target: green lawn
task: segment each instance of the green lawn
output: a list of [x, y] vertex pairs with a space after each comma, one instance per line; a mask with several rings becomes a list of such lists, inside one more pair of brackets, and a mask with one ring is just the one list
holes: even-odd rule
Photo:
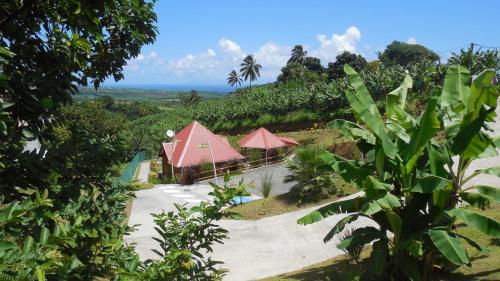
[[[465, 245], [471, 257], [472, 263], [472, 267], [463, 266], [451, 269], [451, 272], [445, 273], [434, 274], [433, 280], [442, 281], [487, 281], [500, 280], [500, 239], [487, 236], [474, 229], [462, 225], [459, 229], [460, 233], [478, 242], [483, 246], [487, 248], [487, 252], [479, 252], [467, 244]], [[281, 281], [312, 280], [351, 280], [360, 273], [366, 273], [369, 265], [366, 260], [369, 255], [370, 249], [366, 249], [362, 254], [363, 260], [360, 264], [350, 264], [348, 259], [343, 256], [336, 257], [314, 265], [292, 272], [269, 278], [263, 279], [261, 281]], [[498, 221], [500, 218], [500, 204], [496, 204], [489, 209], [479, 212]], [[370, 280], [364, 278], [361, 280]]]
[[290, 192], [284, 194], [272, 196], [256, 200], [230, 208], [230, 210], [239, 213], [242, 217], [242, 219], [253, 220], [295, 211], [301, 209], [307, 208], [320, 205], [334, 201], [344, 196], [355, 193], [357, 190], [352, 186], [339, 179], [337, 187], [342, 189], [342, 193], [330, 197], [317, 202], [304, 204], [299, 205], [295, 196]]

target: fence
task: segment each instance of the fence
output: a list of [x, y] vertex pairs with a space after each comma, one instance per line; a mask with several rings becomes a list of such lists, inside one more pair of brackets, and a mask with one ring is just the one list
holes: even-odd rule
[[116, 178], [116, 183], [125, 184], [130, 184], [132, 181], [135, 175], [137, 168], [141, 162], [145, 160], [145, 153], [144, 151], [141, 151], [137, 152], [133, 159], [129, 162], [127, 166], [122, 173], [120, 177]]
[[[222, 176], [228, 172], [237, 172], [235, 171], [241, 172], [249, 170], [256, 168], [278, 163], [285, 161], [289, 156], [293, 154], [293, 150], [289, 150], [284, 153], [276, 156], [268, 157], [267, 160], [265, 158], [252, 161], [246, 161], [232, 165], [225, 165], [221, 167], [217, 167], [216, 170], [218, 176]], [[196, 173], [196, 181], [201, 181], [213, 178], [214, 174], [213, 168], [207, 170]]]

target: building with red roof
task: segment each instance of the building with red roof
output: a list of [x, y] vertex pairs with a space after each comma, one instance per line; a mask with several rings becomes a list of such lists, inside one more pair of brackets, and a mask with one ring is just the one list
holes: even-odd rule
[[277, 148], [284, 147], [299, 145], [299, 143], [292, 138], [280, 137], [273, 134], [264, 128], [262, 127], [252, 132], [239, 141], [240, 147], [245, 148], [251, 148], [265, 150], [265, 154], [266, 162], [267, 163], [268, 154], [268, 150], [272, 150]]
[[214, 134], [198, 122], [195, 121], [189, 125], [175, 135], [172, 139], [174, 141], [167, 143], [163, 143], [159, 155], [163, 161], [162, 169], [164, 175], [171, 176], [172, 166], [175, 174], [182, 173], [184, 167], [198, 166], [205, 163], [215, 163], [220, 168], [225, 163], [243, 160], [244, 156], [231, 147], [227, 138]]

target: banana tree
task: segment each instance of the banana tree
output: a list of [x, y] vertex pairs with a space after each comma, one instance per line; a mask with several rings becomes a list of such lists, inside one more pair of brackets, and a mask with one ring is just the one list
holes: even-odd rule
[[499, 93], [491, 83], [496, 72], [487, 69], [472, 81], [467, 70], [459, 65], [451, 66], [447, 73], [442, 91], [433, 92], [425, 110], [417, 119], [405, 111], [406, 95], [412, 87], [412, 78], [407, 74], [400, 87], [386, 95], [385, 119], [380, 113], [360, 77], [350, 66], [346, 65], [344, 69], [350, 81], [350, 86], [345, 93], [358, 123], [335, 119], [330, 125], [355, 142], [364, 155], [361, 161], [350, 160], [325, 152], [321, 156], [328, 164], [332, 172], [337, 174], [363, 191], [358, 197], [324, 206], [297, 220], [301, 224], [312, 224], [341, 211], [349, 214], [339, 221], [324, 238], [325, 243], [341, 232], [346, 226], [361, 217], [365, 217], [373, 221], [374, 225], [356, 229], [351, 235], [340, 242], [336, 247], [344, 249], [358, 245], [372, 243], [371, 263], [370, 268], [373, 274], [389, 280], [428, 280], [433, 268], [448, 263], [459, 265], [470, 264], [470, 259], [462, 243], [467, 243], [478, 249], [482, 249], [479, 244], [456, 232], [455, 223], [460, 221], [488, 235], [500, 238], [500, 223], [473, 211], [471, 207], [463, 208], [465, 202], [472, 206], [484, 208], [491, 202], [500, 202], [500, 188], [491, 186], [467, 186], [468, 182], [477, 175], [484, 174], [500, 176], [500, 166], [474, 171], [469, 176], [466, 172], [471, 162], [477, 159], [498, 155], [499, 139], [490, 137], [488, 123], [494, 121]]

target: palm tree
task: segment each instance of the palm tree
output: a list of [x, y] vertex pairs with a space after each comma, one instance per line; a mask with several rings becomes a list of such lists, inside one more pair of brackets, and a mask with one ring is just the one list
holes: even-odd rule
[[240, 64], [241, 67], [240, 72], [242, 76], [243, 76], [245, 81], [250, 79], [250, 86], [251, 88], [251, 83], [259, 77], [260, 77], [260, 71], [262, 67], [261, 65], [257, 63], [253, 55], [247, 55], [243, 61], [244, 62]]
[[243, 80], [242, 81], [241, 75], [240, 77], [236, 71], [237, 70], [232, 70], [228, 75], [227, 82], [228, 80], [228, 83], [231, 87], [236, 86], [236, 90], [237, 89], [239, 85], [240, 86]]
[[297, 45], [292, 49], [292, 53], [290, 58], [287, 63], [287, 64], [296, 63], [303, 64], [305, 60], [306, 54], [307, 56], [307, 51], [304, 51], [303, 46], [301, 45]]

